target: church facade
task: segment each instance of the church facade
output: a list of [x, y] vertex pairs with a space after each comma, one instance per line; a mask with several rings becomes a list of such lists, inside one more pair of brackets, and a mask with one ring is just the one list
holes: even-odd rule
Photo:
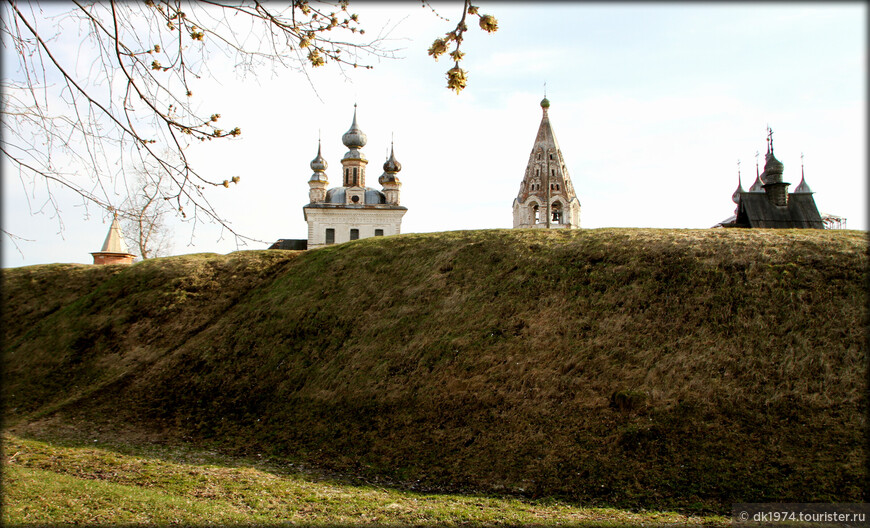
[[303, 207], [304, 218], [308, 225], [308, 236], [307, 247], [311, 249], [368, 237], [395, 235], [401, 233], [401, 221], [408, 208], [400, 206], [400, 193], [401, 183], [397, 175], [401, 170], [401, 164], [396, 160], [392, 146], [390, 156], [382, 167], [384, 171], [378, 180], [383, 189], [379, 190], [366, 186], [366, 168], [368, 161], [360, 149], [367, 143], [367, 138], [358, 125], [355, 105], [352, 126], [342, 137], [343, 144], [349, 149], [342, 159], [342, 185], [330, 188], [326, 172], [328, 164], [322, 155], [319, 144], [316, 158], [309, 164], [314, 173], [309, 180], [309, 203]]
[[543, 115], [518, 194], [513, 203], [513, 228], [522, 228], [575, 229], [580, 227], [580, 203], [575, 192], [560, 148], [548, 116], [550, 103], [546, 97], [540, 103]]

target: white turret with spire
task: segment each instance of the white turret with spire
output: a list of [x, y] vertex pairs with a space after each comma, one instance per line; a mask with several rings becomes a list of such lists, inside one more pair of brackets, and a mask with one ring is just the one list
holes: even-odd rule
[[401, 165], [395, 158], [393, 143], [391, 141], [390, 155], [383, 166], [384, 172], [378, 181], [382, 186], [386, 199], [386, 203], [396, 205], [400, 205], [400, 191], [401, 183], [397, 175], [401, 169]]
[[357, 105], [354, 103], [354, 110], [353, 119], [351, 127], [342, 137], [342, 143], [350, 149], [344, 156], [341, 161], [343, 167], [344, 177], [343, 179], [345, 187], [365, 187], [365, 168], [368, 162], [364, 155], [359, 149], [366, 145], [367, 141], [367, 137], [358, 126], [357, 121]]
[[318, 149], [316, 158], [310, 162], [310, 167], [314, 171], [309, 181], [310, 192], [309, 190], [310, 203], [315, 203], [324, 202], [326, 195], [326, 191], [328, 184], [328, 179], [325, 172], [328, 166], [326, 161], [321, 154], [321, 149], [320, 140], [318, 140]]

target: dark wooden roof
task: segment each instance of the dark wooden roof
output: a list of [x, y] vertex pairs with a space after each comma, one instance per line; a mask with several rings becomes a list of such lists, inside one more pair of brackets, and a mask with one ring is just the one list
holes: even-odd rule
[[741, 192], [736, 222], [736, 227], [766, 228], [812, 228], [823, 229], [824, 225], [811, 193], [789, 193], [787, 206], [779, 207], [771, 204], [766, 193], [750, 192]]
[[297, 250], [307, 250], [307, 239], [280, 239], [273, 244], [267, 249]]

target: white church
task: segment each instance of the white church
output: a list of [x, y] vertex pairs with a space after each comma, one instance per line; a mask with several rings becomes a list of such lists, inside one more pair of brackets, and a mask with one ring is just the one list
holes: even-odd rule
[[321, 149], [319, 144], [317, 156], [310, 164], [313, 173], [309, 181], [309, 203], [303, 207], [304, 218], [308, 225], [308, 236], [307, 247], [311, 249], [368, 237], [395, 235], [401, 233], [401, 221], [408, 208], [400, 206], [400, 193], [401, 183], [397, 175], [402, 165], [396, 160], [392, 146], [390, 156], [383, 166], [384, 172], [377, 181], [383, 187], [380, 191], [366, 185], [366, 168], [368, 161], [360, 150], [367, 142], [367, 138], [357, 124], [355, 104], [352, 126], [342, 137], [343, 144], [349, 149], [342, 159], [342, 185], [328, 189], [327, 163], [321, 154]]

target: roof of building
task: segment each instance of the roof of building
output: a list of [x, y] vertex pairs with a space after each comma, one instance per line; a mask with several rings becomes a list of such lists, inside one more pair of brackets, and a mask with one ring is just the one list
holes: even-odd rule
[[[346, 197], [347, 187], [335, 187], [328, 190], [325, 199], [323, 203], [330, 204], [339, 204], [346, 205]], [[365, 187], [364, 200], [364, 204], [358, 204], [363, 205], [386, 204], [386, 197], [382, 192], [370, 187]]]
[[[534, 196], [537, 200], [546, 202], [546, 195], [551, 194], [551, 200], [558, 196], [563, 196], [562, 202], [579, 201], [576, 196], [567, 166], [564, 161], [559, 143], [556, 137], [548, 115], [550, 104], [549, 100], [545, 98], [541, 103], [542, 111], [542, 117], [517, 198], [520, 203], [525, 203]], [[553, 186], [549, 192], [546, 185], [547, 180]], [[545, 173], [548, 168], [551, 174]]]
[[270, 245], [268, 249], [295, 250], [307, 250], [307, 239], [280, 239]]
[[117, 216], [114, 216], [112, 223], [101, 250], [100, 253], [131, 254], [123, 236]]
[[796, 188], [795, 187], [794, 193], [797, 193], [812, 194], [813, 192], [807, 183], [806, 183], [804, 178], [802, 176], [802, 178], [800, 182]]
[[745, 192], [740, 195], [737, 217], [735, 224], [740, 227], [765, 228], [824, 228], [824, 224], [811, 194], [788, 194], [788, 201], [786, 206], [779, 207], [771, 204], [766, 194]]

